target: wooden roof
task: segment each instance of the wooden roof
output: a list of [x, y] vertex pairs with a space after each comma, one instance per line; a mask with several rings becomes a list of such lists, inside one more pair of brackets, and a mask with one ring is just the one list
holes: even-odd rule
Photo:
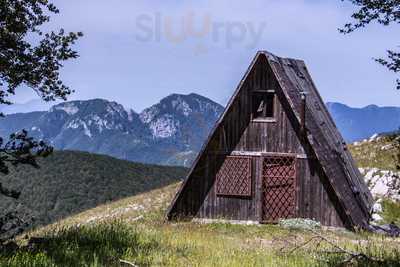
[[[371, 194], [349, 151], [348, 151], [345, 143], [316, 88], [309, 73], [303, 61], [294, 59], [282, 58], [276, 56], [266, 51], [260, 51], [257, 54], [245, 75], [213, 130], [194, 163], [191, 171], [189, 172], [188, 179], [190, 179], [191, 175], [214, 133], [222, 121], [240, 90], [246, 78], [260, 57], [265, 57], [274, 73], [275, 76], [296, 120], [300, 125], [301, 99], [302, 94], [306, 94], [306, 119], [305, 124], [307, 131], [306, 138], [315, 156], [318, 160], [337, 199], [348, 219], [347, 224], [354, 227], [359, 227], [366, 228], [370, 218], [370, 213], [373, 203], [373, 199]], [[168, 217], [187, 181], [185, 180], [172, 203], [168, 212]]]

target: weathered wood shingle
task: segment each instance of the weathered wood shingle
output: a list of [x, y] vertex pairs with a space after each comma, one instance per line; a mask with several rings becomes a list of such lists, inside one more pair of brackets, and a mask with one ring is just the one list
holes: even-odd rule
[[279, 58], [267, 52], [261, 52], [266, 55], [271, 65], [283, 91], [286, 95], [287, 99], [291, 104], [292, 109], [296, 114], [296, 116], [300, 121], [301, 97], [302, 92], [306, 94], [306, 118], [307, 138], [319, 161], [345, 212], [348, 216], [354, 226], [366, 227], [370, 218], [369, 215], [373, 202], [373, 198], [358, 169], [350, 153], [347, 149], [346, 144], [328, 111], [313, 82], [304, 62], [299, 60]]

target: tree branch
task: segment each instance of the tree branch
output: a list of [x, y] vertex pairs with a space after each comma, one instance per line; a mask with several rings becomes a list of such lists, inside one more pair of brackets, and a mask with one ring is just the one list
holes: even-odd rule
[[346, 34], [350, 33], [358, 29], [366, 27], [370, 23], [375, 21], [378, 23], [386, 26], [392, 23], [400, 23], [400, 0], [348, 0], [360, 8], [358, 11], [352, 14], [352, 18], [356, 21], [353, 23], [348, 23], [343, 26], [345, 27], [339, 30], [340, 32]]
[[[290, 255], [297, 251], [306, 247], [313, 242], [317, 242], [316, 247], [321, 247], [322, 242], [328, 245], [334, 249], [332, 250], [319, 250], [313, 249], [312, 252], [318, 251], [316, 253], [327, 254], [341, 254], [346, 256], [340, 263], [334, 262], [339, 266], [341, 266], [350, 263], [355, 260], [363, 259], [369, 262], [380, 263], [384, 263], [383, 259], [378, 258], [376, 257], [370, 256], [362, 252], [357, 252], [346, 249], [338, 244], [329, 239], [316, 231], [311, 229], [308, 230], [313, 234], [309, 239], [301, 243], [293, 245], [290, 250], [285, 254]], [[314, 259], [325, 262], [330, 263], [329, 260], [318, 257], [314, 257]]]
[[[373, 22], [386, 26], [395, 23], [400, 23], [400, 0], [347, 0], [359, 7], [358, 11], [352, 14], [354, 22], [345, 24], [343, 28], [338, 31], [344, 34], [348, 34], [353, 32], [358, 29], [366, 27], [369, 24]], [[391, 71], [395, 73], [400, 73], [400, 53], [391, 50], [387, 50], [388, 55], [386, 59], [380, 58], [375, 60], [379, 63], [387, 68]], [[400, 77], [396, 81], [396, 88], [400, 91]]]

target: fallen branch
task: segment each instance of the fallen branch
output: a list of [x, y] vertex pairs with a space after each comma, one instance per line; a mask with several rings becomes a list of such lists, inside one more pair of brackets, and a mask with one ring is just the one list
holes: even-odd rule
[[[318, 242], [317, 243], [317, 248], [323, 242], [334, 248], [334, 250], [322, 250], [318, 252], [325, 254], [341, 254], [346, 256], [344, 260], [337, 264], [340, 266], [344, 265], [353, 261], [354, 260], [362, 259], [366, 261], [377, 263], [384, 263], [383, 260], [366, 254], [361, 252], [357, 252], [346, 249], [342, 247], [335, 242], [322, 235], [314, 230], [310, 229], [309, 231], [314, 235], [305, 241], [299, 244], [294, 245], [286, 254], [292, 254], [297, 251], [304, 248], [314, 241]], [[329, 262], [325, 259], [323, 259], [316, 257], [313, 258], [320, 261]], [[286, 244], [294, 244], [289, 241], [287, 241]], [[282, 253], [283, 248], [279, 249]]]

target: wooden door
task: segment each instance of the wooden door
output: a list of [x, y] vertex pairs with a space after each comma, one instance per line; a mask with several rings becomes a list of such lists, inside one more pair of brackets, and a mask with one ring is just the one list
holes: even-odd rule
[[262, 222], [276, 223], [281, 219], [293, 218], [295, 215], [295, 210], [296, 200], [295, 196], [296, 172], [296, 159], [294, 156], [268, 156], [263, 159], [262, 170]]

